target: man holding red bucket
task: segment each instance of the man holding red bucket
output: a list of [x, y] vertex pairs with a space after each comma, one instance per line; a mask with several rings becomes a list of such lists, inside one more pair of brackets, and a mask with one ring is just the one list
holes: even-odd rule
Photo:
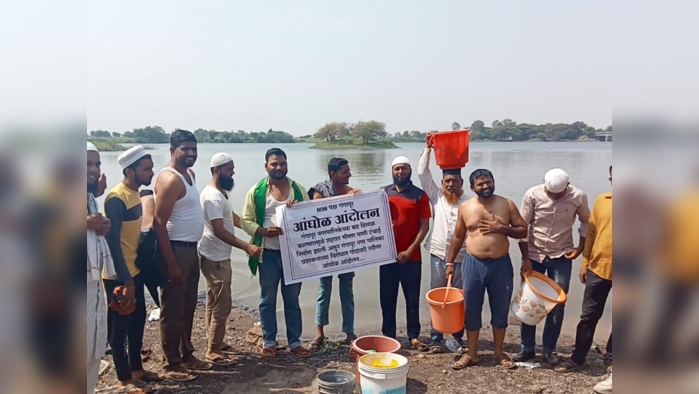
[[[461, 169], [453, 169], [443, 170], [443, 178], [441, 188], [437, 186], [429, 169], [432, 149], [432, 133], [428, 133], [427, 140], [427, 146], [420, 158], [418, 169], [418, 178], [429, 199], [433, 209], [434, 221], [433, 229], [425, 246], [431, 255], [431, 289], [447, 287], [448, 278], [446, 274], [446, 260], [451, 244], [458, 217], [459, 206], [469, 198], [464, 194], [463, 186], [464, 182], [461, 173]], [[467, 253], [463, 243], [456, 260], [457, 268], [452, 279], [452, 287], [462, 288], [461, 264]], [[443, 342], [444, 338], [443, 334], [432, 328], [431, 333], [432, 344], [430, 348], [433, 353], [440, 353], [444, 352]], [[453, 333], [454, 338], [464, 351], [468, 344], [463, 340], [464, 331], [462, 330], [458, 333]]]
[[[567, 295], [569, 289], [572, 273], [572, 262], [581, 255], [584, 249], [590, 215], [587, 193], [571, 185], [568, 174], [563, 169], [553, 169], [545, 174], [544, 184], [532, 187], [525, 194], [520, 211], [525, 222], [529, 228], [529, 237], [519, 240], [519, 245], [522, 252], [524, 266], [531, 267], [535, 271], [548, 276], [561, 287]], [[548, 313], [543, 334], [543, 355], [547, 363], [554, 365], [559, 363], [558, 357], [554, 354], [563, 323], [565, 304], [559, 304]], [[521, 323], [521, 331], [522, 351], [513, 359], [517, 362], [526, 362], [535, 358], [536, 337], [536, 327]], [[573, 228], [577, 216], [581, 223], [579, 228], [580, 242], [578, 247], [574, 247]]]
[[527, 236], [527, 226], [514, 203], [510, 200], [494, 194], [495, 184], [493, 175], [489, 170], [479, 169], [472, 173], [470, 177], [471, 190], [477, 195], [460, 206], [458, 219], [447, 262], [447, 276], [455, 273], [454, 263], [465, 239], [468, 252], [462, 266], [462, 273], [465, 302], [466, 329], [469, 347], [469, 352], [453, 365], [453, 369], [458, 370], [479, 364], [478, 349], [479, 332], [482, 327], [482, 309], [486, 291], [488, 292], [492, 317], [491, 323], [494, 334], [494, 357], [499, 365], [508, 369], [516, 368], [515, 363], [504, 352], [504, 342], [508, 321], [510, 303], [513, 291], [514, 271], [509, 254], [509, 238], [521, 239]]

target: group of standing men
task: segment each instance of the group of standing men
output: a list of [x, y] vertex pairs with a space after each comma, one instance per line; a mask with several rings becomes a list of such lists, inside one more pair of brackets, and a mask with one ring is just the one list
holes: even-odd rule
[[[119, 381], [125, 387], [137, 388], [165, 377], [142, 369], [140, 357], [145, 319], [145, 287], [159, 286], [161, 339], [167, 377], [181, 382], [196, 379], [192, 372], [233, 364], [231, 347], [224, 342], [226, 323], [231, 311], [231, 248], [242, 249], [249, 257], [248, 265], [253, 275], [258, 274], [261, 290], [260, 311], [263, 335], [262, 357], [277, 358], [276, 300], [281, 285], [289, 348], [299, 359], [313, 356], [301, 343], [302, 317], [299, 301], [301, 284], [284, 284], [279, 239], [283, 232], [276, 222], [276, 208], [301, 201], [358, 193], [349, 184], [351, 173], [347, 159], [332, 159], [328, 166], [329, 179], [308, 190], [288, 176], [287, 155], [280, 149], [270, 149], [265, 156], [266, 177], [248, 191], [240, 218], [232, 211], [228, 193], [233, 189], [234, 159], [222, 152], [211, 157], [211, 180], [200, 194], [191, 168], [197, 160], [197, 140], [189, 131], [177, 130], [171, 136], [171, 161], [157, 176], [153, 197], [142, 204], [138, 189], [150, 184], [154, 175], [152, 159], [142, 147], [133, 147], [118, 158], [125, 179], [106, 196], [104, 218], [95, 206], [100, 176], [99, 151], [88, 142], [88, 394], [94, 390], [98, 368], [108, 334]], [[512, 201], [494, 194], [495, 182], [492, 172], [478, 169], [468, 178], [475, 197], [466, 198], [461, 170], [446, 170], [440, 188], [429, 170], [431, 147], [429, 143], [419, 162], [418, 174], [423, 190], [413, 185], [410, 159], [400, 156], [392, 162], [393, 184], [383, 188], [388, 196], [398, 254], [397, 262], [380, 267], [380, 297], [383, 317], [382, 334], [395, 339], [397, 332], [396, 311], [400, 286], [405, 296], [409, 343], [419, 351], [443, 352], [443, 334], [432, 330], [431, 346], [422, 342], [419, 312], [422, 265], [421, 245], [429, 233], [430, 219], [434, 216], [433, 230], [425, 246], [431, 255], [431, 288], [444, 287], [451, 276], [453, 286], [465, 289], [465, 332], [452, 334], [466, 354], [452, 367], [459, 369], [478, 364], [478, 339], [485, 293], [489, 295], [495, 341], [495, 358], [501, 366], [513, 368], [515, 363], [502, 351], [513, 289], [514, 271], [509, 255], [509, 238], [518, 239], [523, 258], [521, 274], [531, 271], [546, 273], [568, 292], [573, 260], [583, 253], [583, 270], [579, 276], [586, 285], [583, 315], [578, 330], [575, 354], [558, 369], [565, 372], [583, 364], [611, 287], [611, 194], [599, 198], [591, 218], [585, 193], [572, 186], [562, 169], [548, 172], [544, 184], [528, 190], [520, 212]], [[208, 346], [205, 362], [195, 357], [191, 339], [200, 272], [205, 276], [207, 287], [206, 315]], [[353, 273], [339, 275], [344, 333], [349, 341], [355, 340]], [[325, 339], [324, 327], [328, 325], [332, 277], [320, 280], [317, 308], [317, 337], [309, 348], [320, 347]], [[549, 313], [544, 334], [544, 357], [550, 364], [559, 364], [554, 352], [563, 321], [563, 304]], [[536, 327], [522, 325], [522, 351], [514, 360], [526, 361], [534, 357]], [[108, 295], [119, 305], [107, 313], [96, 272], [100, 272]], [[148, 234], [157, 239], [157, 252], [145, 257], [139, 253]], [[576, 216], [580, 219], [581, 245], [573, 247], [573, 227]], [[236, 226], [252, 237], [250, 244], [235, 237]], [[142, 217], [145, 211], [152, 211], [152, 219]]]

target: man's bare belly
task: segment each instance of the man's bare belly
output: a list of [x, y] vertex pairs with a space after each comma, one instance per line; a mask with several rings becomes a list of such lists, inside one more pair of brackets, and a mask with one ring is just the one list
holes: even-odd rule
[[482, 235], [479, 230], [475, 232], [469, 233], [466, 242], [466, 246], [469, 254], [480, 259], [497, 259], [506, 256], [509, 252], [510, 243], [506, 235], [498, 234]]

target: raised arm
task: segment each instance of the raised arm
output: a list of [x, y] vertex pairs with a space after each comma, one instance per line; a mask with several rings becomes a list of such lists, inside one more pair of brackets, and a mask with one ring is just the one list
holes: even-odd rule
[[435, 205], [438, 201], [441, 193], [440, 189], [434, 181], [433, 176], [429, 167], [431, 156], [431, 148], [429, 145], [425, 149], [420, 158], [418, 166], [418, 177], [421, 183], [422, 188], [427, 194], [431, 202]]
[[176, 288], [181, 288], [183, 284], [182, 272], [178, 264], [173, 251], [170, 238], [166, 226], [181, 192], [183, 191], [183, 184], [171, 174], [163, 171], [157, 179], [155, 188], [156, 200], [153, 225], [156, 235], [158, 243], [158, 248], [162, 253], [168, 269], [168, 279], [171, 285]]

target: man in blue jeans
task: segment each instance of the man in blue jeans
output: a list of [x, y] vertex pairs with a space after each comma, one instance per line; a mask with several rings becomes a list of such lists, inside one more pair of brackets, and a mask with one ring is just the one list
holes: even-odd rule
[[[418, 177], [424, 190], [428, 197], [432, 206], [434, 222], [432, 231], [424, 247], [431, 253], [431, 289], [446, 287], [449, 279], [446, 274], [446, 262], [447, 254], [450, 248], [456, 225], [460, 205], [468, 199], [463, 189], [464, 182], [461, 173], [461, 169], [449, 170], [443, 170], [443, 179], [440, 187], [435, 183], [430, 168], [431, 151], [432, 149], [431, 140], [433, 132], [427, 134], [427, 146], [420, 158], [418, 170]], [[466, 255], [466, 248], [463, 244], [455, 262], [457, 267], [452, 278], [452, 287], [462, 289], [461, 265]], [[444, 335], [432, 328], [431, 333], [432, 344], [429, 349], [434, 353], [444, 353]], [[467, 346], [467, 342], [463, 341], [464, 329], [457, 333], [451, 333], [463, 352]]]
[[[351, 194], [355, 194], [360, 191], [349, 186], [349, 180], [352, 176], [348, 161], [342, 158], [334, 158], [329, 161], [328, 168], [329, 180], [320, 183], [309, 190], [309, 197], [313, 200]], [[357, 338], [354, 331], [355, 306], [354, 301], [353, 286], [354, 272], [339, 275], [340, 295], [343, 321], [342, 330], [346, 335], [349, 344]], [[333, 282], [333, 276], [320, 279], [316, 313], [317, 335], [311, 345], [311, 349], [321, 347], [325, 340], [324, 326], [329, 325], [329, 313]]]
[[[572, 261], [583, 253], [590, 215], [587, 195], [579, 189], [571, 186], [568, 175], [562, 169], [553, 169], [545, 175], [544, 184], [533, 187], [526, 192], [520, 211], [529, 229], [528, 238], [519, 240], [519, 245], [522, 252], [524, 264], [531, 264], [532, 270], [546, 275], [558, 284], [568, 294], [572, 272]], [[547, 316], [543, 336], [543, 357], [551, 365], [559, 364], [559, 360], [555, 353], [563, 322], [565, 304], [559, 304]], [[525, 362], [535, 358], [536, 340], [536, 327], [521, 323], [522, 352], [513, 358], [518, 362]], [[581, 224], [579, 229], [580, 241], [578, 248], [574, 248], [573, 227], [577, 215]]]
[[289, 346], [293, 354], [300, 358], [310, 358], [313, 354], [302, 346], [300, 339], [302, 332], [302, 315], [299, 303], [301, 283], [288, 285], [284, 281], [279, 237], [283, 232], [276, 220], [276, 209], [284, 205], [290, 206], [298, 201], [308, 200], [307, 192], [302, 185], [287, 177], [288, 168], [286, 152], [274, 147], [266, 153], [265, 166], [268, 176], [250, 189], [247, 195], [242, 213], [241, 228], [254, 238], [252, 243], [263, 248], [262, 257], [250, 257], [249, 264], [252, 274], [256, 275], [258, 268], [261, 291], [260, 313], [264, 344], [260, 355], [266, 358], [277, 358], [277, 344], [276, 338], [278, 330], [276, 315], [277, 298], [280, 284], [283, 300]]

